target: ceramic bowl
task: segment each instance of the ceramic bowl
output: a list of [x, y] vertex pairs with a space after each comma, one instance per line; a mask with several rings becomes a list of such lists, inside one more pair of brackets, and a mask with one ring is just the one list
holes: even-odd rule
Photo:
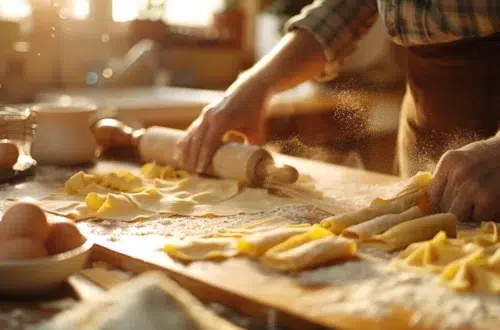
[[96, 106], [91, 104], [81, 105], [39, 104], [31, 108], [36, 116], [37, 130], [33, 138], [32, 147], [32, 156], [39, 164], [64, 165], [74, 165], [94, 162], [98, 154], [98, 146], [90, 127], [93, 119], [96, 115], [98, 110]]
[[88, 240], [79, 247], [69, 251], [44, 258], [29, 260], [17, 260], [0, 262], [0, 294], [19, 295], [29, 295], [46, 293], [58, 287], [71, 275], [78, 272], [85, 266], [91, 251], [92, 242]]

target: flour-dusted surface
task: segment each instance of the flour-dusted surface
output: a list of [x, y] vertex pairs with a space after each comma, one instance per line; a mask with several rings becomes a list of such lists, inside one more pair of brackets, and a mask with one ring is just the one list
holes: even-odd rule
[[432, 326], [438, 324], [441, 329], [462, 328], [485, 329], [487, 323], [491, 329], [492, 320], [500, 318], [500, 297], [465, 293], [458, 293], [437, 285], [438, 277], [428, 274], [397, 271], [390, 269], [387, 262], [378, 262], [362, 260], [347, 262], [341, 265], [304, 272], [297, 277], [297, 282], [305, 286], [316, 285], [343, 285], [336, 296], [310, 301], [303, 307], [313, 310], [316, 316], [339, 314], [356, 315], [378, 319], [387, 317], [394, 306], [400, 307], [414, 311], [410, 322], [415, 325]]
[[[353, 314], [377, 318], [386, 317], [392, 303], [421, 311], [414, 315], [412, 321], [416, 323], [431, 322], [438, 318], [443, 320], [443, 327], [465, 326], [472, 325], [481, 330], [482, 321], [500, 314], [500, 300], [496, 297], [484, 297], [466, 294], [457, 294], [436, 285], [433, 277], [412, 273], [393, 272], [382, 264], [366, 261], [359, 263], [351, 262], [300, 273], [295, 280], [302, 285], [323, 284], [338, 286], [339, 290], [329, 291], [324, 296], [318, 295], [304, 303], [304, 309], [313, 310], [316, 315], [331, 315], [337, 313]], [[213, 218], [174, 217], [150, 219], [146, 221], [131, 223], [104, 221], [78, 223], [81, 230], [94, 239], [111, 243], [124, 243], [132, 249], [159, 250], [167, 238], [203, 235], [229, 227], [237, 226], [252, 220], [278, 215], [286, 217], [298, 222], [314, 223], [329, 215], [325, 212], [308, 206], [296, 205], [260, 214]], [[345, 211], [353, 210], [366, 205], [376, 197], [390, 197], [402, 188], [403, 183], [395, 183], [386, 185], [360, 184], [342, 181], [334, 186], [322, 187], [320, 181], [318, 184], [329, 198], [335, 203], [335, 207]], [[36, 198], [44, 196], [51, 192], [79, 169], [75, 168], [40, 167], [34, 180], [11, 185], [4, 185], [0, 190], [0, 211], [4, 210], [7, 204], [6, 198], [29, 196]], [[366, 255], [381, 262], [391, 257], [372, 250], [362, 250]], [[320, 174], [328, 177], [328, 172]]]

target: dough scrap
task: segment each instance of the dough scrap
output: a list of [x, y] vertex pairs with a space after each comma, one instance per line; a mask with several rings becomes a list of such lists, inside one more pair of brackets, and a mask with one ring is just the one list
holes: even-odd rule
[[396, 195], [399, 196], [404, 195], [410, 192], [413, 192], [419, 190], [426, 189], [430, 184], [432, 180], [432, 174], [429, 172], [418, 172], [418, 173], [409, 179], [408, 180], [408, 184]]
[[105, 220], [117, 220], [129, 222], [130, 221], [137, 221], [144, 220], [153, 216], [155, 213], [142, 211], [124, 195], [114, 194], [101, 195], [94, 193], [89, 193], [86, 198], [87, 209], [93, 217]]
[[[432, 240], [411, 244], [395, 258], [391, 262], [392, 267], [398, 269], [429, 272], [439, 274], [439, 283], [444, 286], [456, 291], [464, 291], [495, 295], [500, 295], [500, 245], [497, 241], [498, 228], [496, 223], [483, 223], [479, 229], [462, 234], [456, 239], [448, 238], [445, 231], [439, 232]], [[432, 219], [432, 215], [424, 218]], [[438, 216], [444, 217], [446, 213]]]
[[203, 260], [215, 260], [228, 258], [238, 255], [237, 242], [235, 238], [199, 238], [197, 239], [191, 239], [175, 243], [168, 243], [164, 245], [164, 251], [170, 256], [174, 258], [189, 262]]
[[419, 203], [424, 195], [424, 191], [419, 190], [402, 195], [390, 200], [382, 200], [374, 201], [371, 205], [352, 212], [345, 213], [323, 219], [321, 222], [322, 227], [329, 229], [333, 234], [341, 234], [343, 230], [347, 228], [387, 214], [398, 214], [403, 212]]
[[238, 249], [241, 254], [255, 258], [260, 256], [267, 252], [268, 250], [290, 238], [308, 231], [310, 226], [307, 224], [303, 224], [305, 225], [290, 226], [278, 228], [263, 232], [259, 232], [245, 236], [238, 240]]
[[84, 196], [91, 192], [105, 193], [110, 192], [114, 192], [114, 190], [111, 190], [100, 185], [102, 178], [98, 176], [90, 174], [84, 173], [83, 171], [79, 171], [68, 179], [65, 184], [64, 187], [67, 194]]
[[442, 272], [440, 278], [440, 283], [452, 289], [459, 291], [472, 291], [485, 294], [500, 294], [500, 274], [499, 270], [490, 264], [488, 258], [482, 249], [476, 251], [458, 260], [449, 264]]
[[262, 258], [264, 264], [273, 269], [280, 271], [299, 271], [308, 268], [316, 267], [340, 259], [344, 259], [355, 255], [357, 248], [354, 241], [341, 237], [333, 235], [329, 235], [321, 238], [306, 242], [303, 244], [284, 250], [277, 252], [272, 252], [268, 251]]
[[477, 230], [461, 233], [459, 234], [459, 238], [463, 239], [468, 242], [477, 244], [477, 245], [485, 247], [500, 243], [499, 232], [499, 225], [494, 222], [482, 222], [480, 228]]
[[369, 241], [375, 245], [379, 246], [389, 251], [393, 251], [403, 249], [413, 243], [428, 240], [432, 238], [441, 231], [443, 231], [450, 237], [456, 237], [456, 224], [457, 220], [455, 215], [448, 213], [442, 213], [440, 214], [434, 214], [408, 221], [395, 226], [382, 234], [373, 236]]
[[374, 235], [382, 233], [399, 224], [408, 221], [424, 216], [424, 213], [419, 206], [414, 206], [403, 212], [398, 214], [393, 214], [383, 215], [370, 220], [347, 228], [342, 231], [342, 236], [353, 239], [366, 240]]
[[148, 179], [181, 179], [189, 176], [190, 175], [187, 171], [181, 170], [176, 170], [171, 166], [161, 166], [154, 162], [145, 164], [141, 167], [140, 172], [142, 176]]
[[119, 191], [124, 192], [135, 192], [142, 191], [145, 187], [146, 183], [138, 176], [133, 174], [133, 173], [121, 170], [118, 170], [105, 174], [100, 182], [100, 185]]
[[465, 245], [463, 241], [455, 239], [449, 239], [444, 231], [441, 231], [430, 241], [415, 243], [411, 244], [394, 259], [391, 263], [393, 267], [404, 269], [416, 269], [435, 273], [439, 273], [449, 264], [469, 254], [471, 249], [470, 246]]

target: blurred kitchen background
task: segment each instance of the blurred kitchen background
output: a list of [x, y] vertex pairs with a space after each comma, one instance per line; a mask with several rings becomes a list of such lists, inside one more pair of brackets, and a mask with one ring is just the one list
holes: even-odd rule
[[[223, 90], [244, 70], [248, 68], [273, 47], [282, 35], [282, 26], [287, 18], [300, 12], [301, 8], [312, 1], [305, 0], [24, 0], [0, 0], [0, 102], [20, 107], [37, 102], [59, 102], [65, 104], [84, 102], [96, 103], [107, 111], [107, 115], [117, 117], [134, 126], [162, 125], [179, 128], [186, 128], [205, 105], [220, 98]], [[387, 173], [392, 173], [400, 104], [404, 93], [404, 51], [389, 42], [380, 21], [363, 40], [338, 77], [327, 83], [308, 82], [272, 99], [266, 124], [266, 144], [283, 153]]]

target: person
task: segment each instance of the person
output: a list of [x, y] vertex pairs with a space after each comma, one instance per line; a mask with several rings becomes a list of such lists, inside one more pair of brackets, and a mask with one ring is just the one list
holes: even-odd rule
[[273, 50], [248, 70], [240, 75], [227, 90], [223, 99], [206, 107], [188, 129], [187, 134], [178, 144], [176, 156], [179, 162], [191, 170], [201, 172], [207, 167], [223, 136], [229, 130], [236, 130], [247, 135], [251, 143], [259, 143], [266, 105], [271, 96], [310, 79], [331, 79], [338, 71], [344, 59], [352, 53], [358, 40], [367, 32], [379, 16], [391, 40], [407, 48], [407, 90], [403, 101], [399, 127], [397, 160], [401, 177], [408, 177], [420, 170], [434, 170], [432, 183], [429, 189], [430, 204], [439, 211], [453, 213], [461, 220], [485, 221], [500, 216], [500, 135], [496, 135], [500, 119], [500, 1], [455, 0], [316, 0], [287, 22], [285, 29], [287, 33]]

